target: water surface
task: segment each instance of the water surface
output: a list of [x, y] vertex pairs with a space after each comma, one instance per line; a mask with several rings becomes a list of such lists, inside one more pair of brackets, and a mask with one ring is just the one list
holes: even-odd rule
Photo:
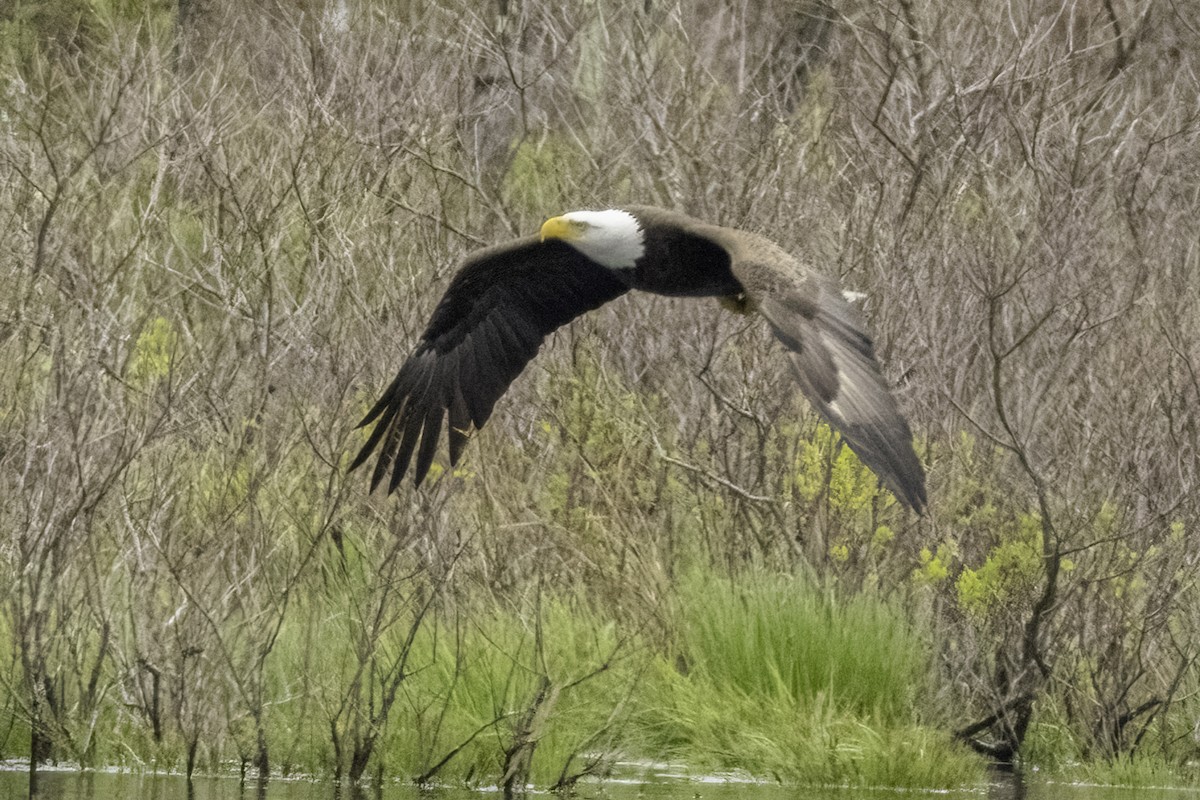
[[[900, 798], [929, 798], [933, 800], [1157, 800], [1161, 799], [1200, 800], [1200, 789], [1136, 789], [1055, 784], [998, 773], [986, 786], [951, 792], [928, 792], [882, 789], [875, 790], [792, 787], [720, 779], [690, 780], [645, 773], [635, 779], [584, 785], [572, 796], [585, 800], [600, 798], [607, 800], [844, 800], [896, 800]], [[38, 774], [38, 800], [361, 800], [483, 800], [500, 796], [499, 792], [456, 789], [420, 789], [398, 783], [352, 791], [329, 782], [274, 779], [261, 788], [256, 781], [240, 782], [236, 777], [207, 777], [195, 779], [190, 788], [182, 776], [101, 772], [45, 771]], [[0, 800], [29, 797], [29, 777], [26, 769], [0, 770]], [[529, 796], [554, 796], [539, 792]]]

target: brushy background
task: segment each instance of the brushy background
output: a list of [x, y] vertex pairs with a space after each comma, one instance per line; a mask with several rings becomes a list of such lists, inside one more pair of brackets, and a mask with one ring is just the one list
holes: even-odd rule
[[[1200, 6], [1195, 1], [703, 0], [504, 2], [14, 0], [0, 17], [0, 756], [159, 768], [389, 776], [432, 782], [565, 785], [625, 758], [654, 758], [803, 782], [944, 787], [977, 779], [985, 756], [1123, 783], [1189, 779], [1195, 770], [1200, 709], [1200, 485]], [[858, 292], [929, 473], [930, 515], [907, 514], [804, 405], [765, 326], [701, 301], [622, 298], [554, 335], [452, 472], [439, 463], [426, 487], [369, 497], [364, 475], [344, 471], [364, 436], [353, 427], [405, 357], [459, 261], [475, 247], [531, 232], [552, 213], [637, 201], [766, 234]]]

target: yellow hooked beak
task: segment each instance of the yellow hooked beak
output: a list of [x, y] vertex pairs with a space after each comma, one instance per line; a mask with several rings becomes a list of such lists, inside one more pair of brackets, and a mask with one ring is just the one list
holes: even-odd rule
[[549, 239], [559, 239], [570, 241], [579, 237], [587, 227], [587, 223], [568, 219], [564, 216], [557, 216], [549, 219], [541, 226], [540, 236], [542, 241]]

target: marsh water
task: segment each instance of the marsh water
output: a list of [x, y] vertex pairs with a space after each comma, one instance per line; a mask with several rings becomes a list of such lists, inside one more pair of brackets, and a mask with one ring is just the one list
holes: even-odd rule
[[[971, 789], [947, 792], [924, 792], [907, 790], [788, 787], [717, 778], [689, 779], [649, 771], [623, 780], [612, 780], [580, 787], [573, 797], [612, 800], [794, 800], [893, 800], [900, 797], [925, 797], [952, 800], [1145, 800], [1171, 798], [1200, 800], [1200, 789], [1137, 789], [1055, 784], [1011, 774], [996, 773], [987, 784]], [[272, 780], [263, 788], [253, 781], [244, 783], [233, 777], [210, 777], [195, 779], [190, 787], [181, 776], [99, 772], [89, 773], [51, 771], [39, 773], [36, 797], [48, 800], [315, 800], [467, 800], [500, 796], [495, 790], [419, 789], [399, 783], [351, 791], [326, 781]], [[0, 800], [29, 797], [29, 775], [24, 770], [0, 770]]]

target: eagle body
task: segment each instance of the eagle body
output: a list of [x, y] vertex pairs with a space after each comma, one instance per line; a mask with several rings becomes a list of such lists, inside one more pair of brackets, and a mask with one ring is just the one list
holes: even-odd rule
[[572, 319], [631, 290], [681, 297], [716, 297], [737, 310], [760, 313], [785, 348], [802, 392], [859, 456], [904, 503], [920, 514], [927, 504], [924, 471], [914, 451], [911, 432], [881, 374], [863, 320], [833, 280], [809, 269], [771, 240], [754, 233], [708, 224], [676, 212], [645, 206], [573, 212], [546, 220], [539, 234], [471, 253], [450, 283], [413, 352], [359, 426], [375, 425], [350, 469], [360, 466], [379, 448], [371, 483], [373, 489], [388, 476], [388, 492], [395, 489], [415, 459], [413, 478], [419, 485], [433, 463], [443, 424], [448, 423], [449, 460], [456, 465], [472, 429], [479, 429], [489, 417], [496, 401], [538, 351], [546, 336]]
[[645, 252], [630, 271], [631, 288], [663, 295], [686, 297], [734, 296], [743, 293], [742, 286], [730, 269], [730, 254], [698, 222], [684, 215], [653, 208], [635, 206], [627, 209], [641, 223]]

